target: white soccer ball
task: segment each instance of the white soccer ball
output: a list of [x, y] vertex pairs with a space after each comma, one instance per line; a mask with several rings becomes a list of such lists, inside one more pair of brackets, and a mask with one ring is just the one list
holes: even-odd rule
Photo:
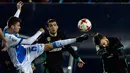
[[78, 29], [82, 32], [87, 32], [91, 30], [92, 26], [92, 25], [90, 21], [91, 20], [86, 19], [88, 18], [84, 18], [80, 20], [79, 19], [78, 25]]

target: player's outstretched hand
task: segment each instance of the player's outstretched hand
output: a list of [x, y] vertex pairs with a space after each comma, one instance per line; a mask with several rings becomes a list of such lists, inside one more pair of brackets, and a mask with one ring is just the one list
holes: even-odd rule
[[41, 27], [39, 31], [42, 31], [40, 32], [45, 33], [45, 30], [42, 28]]
[[36, 68], [35, 66], [32, 66], [32, 69], [33, 71], [37, 69]]
[[20, 9], [20, 11], [23, 5], [23, 2], [21, 1], [20, 0], [17, 4], [17, 9]]
[[85, 63], [80, 59], [78, 62], [78, 67], [81, 68], [83, 67]]
[[88, 39], [89, 35], [88, 34], [84, 34], [76, 38], [76, 42], [83, 42], [83, 41]]

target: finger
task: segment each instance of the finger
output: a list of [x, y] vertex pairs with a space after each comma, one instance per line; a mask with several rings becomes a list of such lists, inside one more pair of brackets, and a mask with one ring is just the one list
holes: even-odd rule
[[20, 5], [22, 2], [23, 1], [19, 1]]
[[17, 4], [18, 6], [20, 4], [20, 0]]
[[86, 63], [82, 61], [81, 61], [78, 62], [84, 64]]
[[83, 64], [81, 64], [77, 65], [81, 68], [83, 67]]
[[21, 7], [23, 4], [22, 0], [20, 3]]
[[23, 1], [22, 4], [21, 2], [22, 6], [24, 5]]
[[81, 66], [82, 68], [84, 64], [81, 64]]
[[82, 63], [85, 64], [85, 62]]
[[83, 64], [82, 63], [78, 63], [78, 67], [81, 67], [79, 68], [83, 67]]

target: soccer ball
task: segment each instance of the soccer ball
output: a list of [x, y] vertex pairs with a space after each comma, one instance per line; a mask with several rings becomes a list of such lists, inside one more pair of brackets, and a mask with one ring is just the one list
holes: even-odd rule
[[88, 18], [84, 18], [80, 20], [79, 19], [78, 25], [78, 29], [82, 32], [87, 32], [91, 30], [92, 26], [92, 25], [90, 21], [91, 20], [86, 19]]

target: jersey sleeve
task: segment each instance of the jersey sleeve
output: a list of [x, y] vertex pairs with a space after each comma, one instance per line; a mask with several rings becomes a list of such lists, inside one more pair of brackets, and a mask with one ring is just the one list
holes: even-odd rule
[[27, 39], [22, 39], [24, 40], [20, 43], [22, 44], [26, 44], [30, 45], [34, 43], [42, 33], [41, 31], [38, 31], [36, 34], [31, 37]]
[[5, 34], [5, 39], [7, 40], [9, 47], [14, 46], [15, 46], [21, 43], [23, 39], [22, 38], [18, 38], [18, 37], [12, 34]]
[[19, 18], [19, 16], [21, 12], [20, 8], [19, 10], [18, 8], [14, 16], [15, 17]]

